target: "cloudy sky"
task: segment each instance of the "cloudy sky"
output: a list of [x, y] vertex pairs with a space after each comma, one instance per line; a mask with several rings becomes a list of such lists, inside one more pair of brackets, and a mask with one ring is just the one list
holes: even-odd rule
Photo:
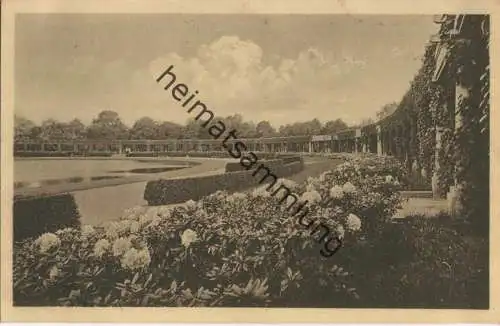
[[437, 29], [430, 16], [279, 15], [103, 14], [74, 14], [26, 15], [18, 16], [16, 23], [15, 74], [15, 112], [38, 123], [50, 117], [66, 122], [76, 117], [87, 123], [105, 108], [117, 111], [127, 125], [143, 116], [183, 123], [190, 116], [154, 80], [172, 63], [178, 80], [186, 84], [191, 91], [198, 90], [200, 99], [217, 114], [223, 116], [239, 113], [247, 120], [269, 120], [274, 126], [317, 118], [323, 121], [340, 118], [351, 124], [374, 115], [386, 103], [400, 100], [420, 65], [425, 44]]

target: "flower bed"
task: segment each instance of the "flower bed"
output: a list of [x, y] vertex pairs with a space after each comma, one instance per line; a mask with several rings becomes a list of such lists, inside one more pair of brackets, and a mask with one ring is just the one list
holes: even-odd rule
[[325, 245], [317, 228], [307, 227], [289, 212], [279, 196], [273, 196], [263, 187], [243, 193], [218, 192], [196, 202], [190, 201], [175, 207], [139, 208], [130, 210], [121, 221], [110, 223], [100, 230], [86, 225], [80, 229], [65, 229], [16, 244], [14, 252], [14, 300], [16, 305], [125, 306], [279, 306], [312, 307], [343, 306], [357, 302], [358, 296], [351, 274], [340, 266], [336, 257], [346, 248], [369, 240], [377, 226], [385, 223], [399, 204], [397, 175], [388, 176], [383, 162], [373, 159], [367, 163], [357, 160], [344, 164], [334, 171], [327, 172], [302, 184], [284, 180], [279, 182], [300, 196], [301, 203], [307, 201], [309, 213], [303, 218], [315, 225], [324, 224], [338, 237], [343, 240], [343, 247], [334, 257], [326, 258], [319, 254]]

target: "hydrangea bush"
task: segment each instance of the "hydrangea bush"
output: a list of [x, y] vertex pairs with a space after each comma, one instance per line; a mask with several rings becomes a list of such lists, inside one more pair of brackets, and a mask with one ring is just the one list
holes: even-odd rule
[[[357, 300], [358, 295], [349, 272], [344, 270], [335, 257], [326, 258], [319, 254], [323, 247], [318, 234], [299, 223], [278, 196], [273, 196], [264, 186], [242, 193], [229, 193], [220, 191], [196, 202], [190, 201], [178, 206], [139, 207], [128, 210], [120, 220], [109, 223], [102, 228], [84, 226], [80, 229], [64, 229], [16, 244], [14, 252], [14, 300], [17, 305], [114, 306], [337, 306]], [[352, 159], [334, 170], [300, 184], [287, 180], [279, 180], [299, 197], [301, 202], [307, 201], [308, 213], [304, 220], [321, 222], [343, 241], [343, 246], [350, 246], [360, 241], [368, 241], [372, 230], [389, 220], [399, 203], [399, 174], [387, 172], [383, 161]]]

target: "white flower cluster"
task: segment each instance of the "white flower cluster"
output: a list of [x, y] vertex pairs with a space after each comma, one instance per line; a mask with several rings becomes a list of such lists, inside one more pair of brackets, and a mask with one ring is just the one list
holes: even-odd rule
[[123, 268], [133, 270], [140, 269], [146, 267], [150, 264], [151, 260], [150, 251], [146, 248], [139, 249], [131, 248], [126, 251], [121, 260], [121, 264]]
[[127, 219], [125, 219], [118, 221], [114, 221], [106, 224], [105, 231], [106, 229], [106, 236], [110, 239], [115, 239], [127, 233], [132, 231], [131, 229], [132, 225], [135, 228], [137, 227], [133, 224], [135, 221]]
[[353, 214], [349, 214], [347, 218], [346, 225], [349, 230], [353, 231], [357, 231], [361, 229], [361, 221], [359, 217]]
[[49, 270], [49, 278], [50, 280], [54, 280], [59, 276], [61, 272], [59, 268], [55, 265]]
[[190, 229], [187, 229], [182, 233], [181, 238], [181, 242], [184, 247], [189, 247], [191, 243], [197, 241], [197, 233], [194, 231]]
[[94, 255], [98, 257], [102, 257], [110, 248], [111, 244], [110, 243], [107, 239], [99, 239], [94, 246]]
[[115, 256], [120, 256], [124, 254], [126, 252], [132, 247], [132, 243], [130, 238], [125, 238], [121, 237], [121, 238], [116, 239], [114, 243], [113, 244], [113, 248], [112, 248], [114, 257]]
[[345, 234], [345, 230], [343, 226], [339, 224], [336, 229], [336, 230], [338, 234], [340, 239], [343, 239]]
[[350, 182], [346, 182], [343, 186], [342, 189], [344, 192], [345, 193], [354, 193], [356, 191], [356, 187]]
[[74, 230], [75, 232], [75, 229], [68, 227], [67, 228], [61, 229], [56, 231], [55, 234], [58, 235], [62, 235], [73, 232]]
[[125, 219], [136, 220], [146, 212], [148, 210], [143, 206], [137, 206], [127, 209], [123, 212], [122, 219]]
[[238, 192], [236, 192], [234, 193], [225, 197], [226, 201], [231, 202], [238, 202], [242, 200], [246, 199], [246, 194]]
[[83, 225], [81, 229], [81, 233], [82, 237], [87, 238], [91, 236], [95, 233], [95, 229], [90, 225]]
[[342, 199], [344, 196], [344, 192], [342, 188], [343, 187], [337, 186], [339, 185], [334, 185], [330, 190], [330, 196], [335, 199]]
[[53, 233], [46, 233], [42, 235], [35, 241], [35, 244], [40, 247], [39, 248], [41, 253], [45, 253], [49, 251], [51, 249], [55, 247], [60, 247], [58, 246], [62, 243], [61, 242], [57, 235]]
[[267, 186], [260, 186], [252, 191], [252, 196], [255, 197], [264, 197], [262, 198], [270, 197], [270, 195], [269, 191], [266, 190]]
[[298, 186], [298, 183], [292, 180], [281, 178], [276, 183], [274, 187], [275, 188], [277, 189], [281, 185], [291, 190], [292, 190]]
[[189, 200], [184, 203], [184, 207], [188, 210], [195, 210], [197, 207], [197, 203], [193, 200], [189, 199], [191, 200]]
[[303, 193], [301, 197], [302, 201], [307, 201], [311, 204], [313, 204], [321, 202], [322, 200], [321, 196], [319, 192], [315, 190], [311, 190]]

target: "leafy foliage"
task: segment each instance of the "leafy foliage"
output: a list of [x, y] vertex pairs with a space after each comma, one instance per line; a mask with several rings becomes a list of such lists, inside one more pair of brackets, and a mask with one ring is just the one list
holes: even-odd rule
[[[273, 196], [263, 187], [244, 193], [217, 192], [197, 202], [190, 201], [176, 207], [136, 208], [126, 213], [121, 221], [108, 224], [102, 229], [84, 226], [80, 229], [62, 229], [53, 234], [46, 234], [35, 240], [27, 240], [17, 244], [14, 251], [14, 298], [16, 305], [126, 306], [341, 306], [359, 299], [351, 280], [351, 274], [336, 262], [335, 258], [324, 258], [319, 252], [323, 245], [321, 235], [303, 226], [282, 201], [279, 195]], [[399, 203], [397, 173], [389, 177], [387, 167], [382, 160], [372, 158], [365, 161], [356, 160], [301, 184], [282, 180], [294, 193], [303, 194], [302, 201], [308, 199], [307, 221], [326, 224], [333, 234], [344, 239], [344, 246], [353, 246], [359, 241], [369, 240], [375, 227], [367, 226], [385, 223]]]

